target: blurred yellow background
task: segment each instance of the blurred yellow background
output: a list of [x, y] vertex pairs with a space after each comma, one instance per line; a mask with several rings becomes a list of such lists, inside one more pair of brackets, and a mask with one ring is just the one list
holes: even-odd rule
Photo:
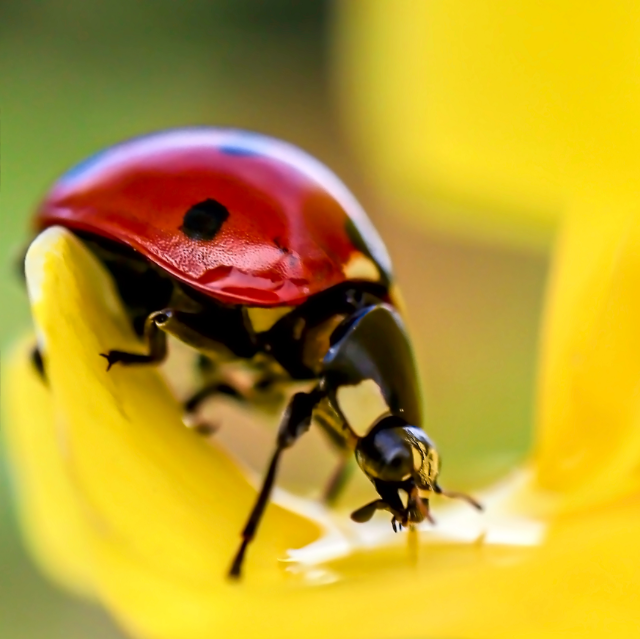
[[[194, 124], [230, 125], [262, 131], [302, 146], [334, 169], [362, 201], [388, 244], [407, 303], [410, 323], [423, 377], [428, 417], [427, 430], [438, 444], [444, 459], [443, 482], [456, 487], [478, 486], [502, 475], [523, 458], [530, 446], [536, 348], [549, 241], [562, 199], [550, 169], [542, 165], [538, 132], [525, 123], [500, 136], [487, 114], [503, 96], [479, 85], [478, 99], [460, 107], [460, 114], [447, 108], [445, 66], [424, 85], [395, 71], [412, 68], [388, 56], [390, 51], [437, 61], [455, 62], [463, 69], [473, 62], [473, 47], [460, 24], [449, 24], [415, 37], [399, 28], [380, 29], [391, 14], [403, 24], [421, 25], [402, 14], [432, 3], [402, 3], [398, 14], [381, 11], [382, 3], [361, 1], [336, 5], [318, 0], [197, 0], [180, 4], [166, 0], [138, 3], [60, 0], [2, 2], [0, 45], [2, 120], [2, 213], [0, 297], [3, 351], [29, 324], [26, 299], [14, 266], [29, 239], [28, 219], [39, 198], [62, 171], [100, 148], [130, 136], [167, 127]], [[19, 541], [9, 487], [9, 474], [4, 470], [0, 487], [0, 635], [3, 639], [114, 638], [119, 635], [103, 613], [69, 598], [47, 584], [30, 564]], [[477, 153], [497, 149], [483, 172], [471, 174], [470, 164], [484, 165]], [[512, 163], [498, 159], [509, 149], [531, 149]], [[441, 127], [414, 115], [427, 103]], [[500, 122], [516, 111], [512, 98], [495, 117]], [[385, 32], [403, 45], [394, 48], [381, 37]]]

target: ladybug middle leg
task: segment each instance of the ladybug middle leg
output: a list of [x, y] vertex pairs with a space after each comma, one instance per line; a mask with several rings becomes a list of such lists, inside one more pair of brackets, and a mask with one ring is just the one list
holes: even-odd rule
[[160, 363], [166, 358], [167, 352], [167, 337], [164, 331], [165, 327], [170, 321], [174, 313], [174, 309], [164, 309], [150, 314], [145, 323], [143, 337], [148, 347], [148, 353], [144, 354], [134, 353], [117, 350], [111, 350], [106, 353], [99, 354], [106, 359], [108, 363], [107, 370], [117, 363], [125, 365], [140, 364], [155, 364]]
[[[172, 306], [149, 313], [144, 323], [143, 339], [147, 346], [147, 352], [143, 354], [114, 350], [100, 355], [106, 358], [109, 364], [108, 369], [117, 362], [125, 365], [158, 364], [167, 357], [167, 333], [202, 353], [216, 353], [223, 349], [232, 357], [246, 358], [252, 356], [256, 349], [242, 330], [232, 331], [237, 323], [235, 315], [222, 312], [211, 312], [206, 309], [193, 311], [184, 309], [179, 306]], [[227, 330], [230, 323], [232, 329]]]
[[[243, 343], [243, 336], [236, 336], [236, 347], [240, 342], [239, 355], [219, 340], [220, 336], [212, 332], [220, 323], [220, 313], [206, 309], [196, 310], [185, 310], [179, 306], [152, 312], [146, 317], [142, 336], [147, 348], [147, 353], [135, 353], [113, 349], [100, 355], [108, 361], [108, 370], [116, 363], [127, 365], [148, 365], [161, 363], [167, 356], [167, 333], [200, 352], [199, 365], [210, 375], [210, 380], [184, 401], [185, 417], [187, 422], [192, 422], [199, 407], [209, 398], [216, 395], [226, 395], [243, 402], [248, 399], [229, 382], [215, 374], [220, 361], [230, 362], [254, 354], [250, 344]], [[190, 425], [195, 431], [208, 436], [216, 430], [208, 423], [196, 423]]]

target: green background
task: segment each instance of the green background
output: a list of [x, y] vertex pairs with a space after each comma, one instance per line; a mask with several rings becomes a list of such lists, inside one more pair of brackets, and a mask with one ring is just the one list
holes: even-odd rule
[[[413, 227], [393, 201], [379, 202], [376, 188], [358, 166], [336, 106], [331, 69], [340, 62], [331, 55], [332, 6], [318, 0], [215, 0], [138, 2], [79, 0], [14, 1], [0, 3], [1, 208], [0, 273], [1, 342], [4, 356], [14, 339], [29, 328], [27, 300], [16, 273], [18, 261], [29, 241], [29, 216], [41, 196], [59, 173], [100, 148], [130, 136], [167, 127], [194, 124], [219, 124], [255, 129], [292, 141], [313, 153], [339, 173], [366, 206], [388, 244], [407, 303], [428, 405], [430, 432], [444, 456], [446, 484], [458, 487], [483, 485], [512, 468], [530, 448], [537, 337], [547, 262], [547, 256], [428, 234]], [[119, 634], [104, 612], [66, 596], [47, 583], [30, 563], [20, 542], [10, 495], [10, 473], [3, 466], [0, 487], [0, 635], [2, 639], [115, 638]]]

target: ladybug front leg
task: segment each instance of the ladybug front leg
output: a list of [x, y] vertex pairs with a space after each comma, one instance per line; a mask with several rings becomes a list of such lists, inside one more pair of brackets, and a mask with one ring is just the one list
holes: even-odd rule
[[248, 545], [254, 538], [274, 485], [278, 466], [282, 452], [293, 445], [297, 439], [309, 429], [314, 408], [325, 396], [325, 391], [319, 386], [307, 393], [301, 392], [295, 394], [291, 399], [284, 414], [278, 433], [276, 447], [273, 453], [268, 470], [253, 508], [242, 532], [242, 541], [229, 570], [229, 577], [239, 579], [244, 558]]
[[143, 338], [148, 347], [148, 354], [142, 354], [116, 350], [111, 350], [107, 353], [99, 354], [108, 361], [107, 371], [116, 363], [126, 365], [151, 364], [157, 364], [162, 362], [166, 358], [167, 352], [167, 337], [164, 331], [165, 326], [169, 323], [174, 313], [174, 309], [164, 309], [150, 314], [146, 319], [144, 329]]
[[446, 490], [442, 488], [437, 484], [435, 484], [434, 489], [435, 493], [449, 498], [456, 499], [460, 499], [465, 501], [473, 507], [480, 511], [483, 511], [483, 506], [471, 496], [461, 492], [456, 491], [452, 491]]

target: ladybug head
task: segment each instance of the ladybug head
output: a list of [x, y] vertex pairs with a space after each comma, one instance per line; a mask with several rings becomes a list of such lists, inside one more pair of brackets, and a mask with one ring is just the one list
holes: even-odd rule
[[[395, 532], [400, 527], [420, 523], [425, 520], [435, 523], [429, 512], [429, 499], [422, 494], [429, 493], [462, 500], [478, 510], [482, 510], [482, 506], [466, 493], [444, 490], [438, 483], [440, 460], [434, 445], [423, 430], [409, 424], [400, 417], [393, 415], [387, 415], [378, 420], [369, 433], [359, 440], [356, 449], [356, 458], [359, 465], [375, 486], [380, 498], [352, 512], [351, 518], [358, 523], [367, 522], [377, 510], [386, 510], [392, 514], [392, 525]], [[401, 499], [400, 492], [406, 493], [406, 503]]]
[[[356, 459], [362, 470], [374, 484], [381, 498], [355, 511], [352, 515], [353, 520], [359, 522], [369, 521], [376, 510], [387, 510], [393, 514], [392, 524], [395, 530], [397, 524], [404, 526], [421, 522], [426, 519], [433, 521], [430, 515], [428, 500], [420, 495], [421, 491], [440, 492], [437, 480], [439, 469], [439, 457], [433, 444], [422, 430], [409, 424], [399, 416], [388, 415], [381, 418], [366, 436], [359, 440], [356, 450]], [[400, 491], [406, 493], [406, 504], [401, 500]]]
[[381, 484], [404, 486], [404, 484], [411, 483], [421, 490], [430, 491], [435, 490], [439, 468], [439, 456], [433, 444], [423, 430], [409, 424], [400, 417], [391, 415], [380, 418], [367, 435], [359, 440], [356, 450], [356, 460], [363, 471], [376, 485]]

